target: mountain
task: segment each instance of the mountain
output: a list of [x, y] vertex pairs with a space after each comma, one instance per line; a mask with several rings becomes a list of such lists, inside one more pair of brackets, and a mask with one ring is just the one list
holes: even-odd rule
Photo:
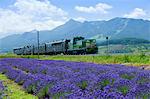
[[[40, 42], [49, 42], [54, 40], [58, 40], [68, 38], [72, 38], [76, 36], [83, 36], [86, 38], [95, 38], [99, 40], [99, 41], [104, 40], [107, 35], [110, 39], [132, 38], [137, 38], [141, 39], [150, 40], [150, 21], [141, 19], [122, 18], [117, 18], [119, 17], [106, 21], [86, 21], [82, 23], [74, 20], [72, 19], [67, 22], [64, 24], [55, 28], [56, 29], [50, 30], [40, 31]], [[35, 44], [36, 42], [37, 35], [35, 31], [30, 31], [32, 32], [26, 32], [22, 34], [17, 34], [8, 36], [1, 39], [0, 40], [0, 48], [1, 46], [0, 52], [13, 50], [12, 49], [12, 48], [26, 45], [31, 44]]]

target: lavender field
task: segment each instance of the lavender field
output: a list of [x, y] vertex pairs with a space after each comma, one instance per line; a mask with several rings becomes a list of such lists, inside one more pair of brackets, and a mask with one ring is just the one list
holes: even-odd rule
[[[37, 96], [41, 99], [52, 99], [50, 98], [57, 99], [61, 98], [66, 99], [119, 99], [136, 99], [134, 98], [141, 99], [149, 99], [150, 97], [150, 70], [143, 70], [137, 67], [126, 66], [122, 65], [104, 65], [91, 63], [77, 62], [55, 61], [57, 60], [38, 60], [34, 59], [12, 58], [3, 58], [5, 59], [0, 59], [1, 64], [0, 65], [0, 72], [1, 74], [5, 74], [8, 78], [14, 81], [20, 85], [29, 93]], [[0, 84], [0, 91], [1, 89], [1, 82]]]

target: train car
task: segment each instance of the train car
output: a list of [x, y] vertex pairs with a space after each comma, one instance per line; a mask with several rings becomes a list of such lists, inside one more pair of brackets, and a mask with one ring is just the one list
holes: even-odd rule
[[65, 50], [65, 40], [60, 40], [62, 41], [57, 41], [53, 43], [52, 42], [52, 46], [54, 54], [59, 54], [64, 52]]
[[29, 46], [25, 46], [24, 49], [24, 53], [22, 54], [26, 55], [30, 55], [33, 54], [33, 49], [34, 51], [33, 46], [34, 45], [27, 45]]
[[39, 54], [42, 54], [40, 55], [45, 54], [46, 54], [46, 44], [44, 43], [42, 44], [40, 44], [39, 47]]
[[[60, 53], [66, 54], [67, 52], [68, 46], [68, 42], [69, 42], [71, 41], [66, 39], [64, 40], [56, 41], [51, 43], [51, 49], [49, 49], [53, 51], [53, 54], [62, 54]], [[48, 49], [48, 48], [47, 47], [47, 49]]]
[[34, 45], [33, 54], [34, 55], [38, 54], [38, 47]]
[[19, 48], [14, 48], [13, 51], [13, 53], [19, 55], [23, 55], [24, 53], [24, 47], [17, 47]]
[[44, 52], [48, 55], [52, 55], [54, 52], [53, 51], [52, 42], [45, 43], [46, 45], [46, 52]]

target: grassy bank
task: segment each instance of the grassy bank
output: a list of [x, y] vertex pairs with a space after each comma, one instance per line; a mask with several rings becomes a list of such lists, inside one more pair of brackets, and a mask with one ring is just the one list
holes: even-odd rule
[[18, 85], [13, 81], [12, 81], [5, 76], [6, 75], [0, 74], [0, 80], [4, 81], [3, 82], [3, 84], [6, 88], [4, 92], [5, 94], [6, 95], [2, 98], [5, 99], [39, 99], [37, 97], [29, 94], [24, 91], [22, 87]]
[[118, 64], [133, 65], [137, 66], [146, 65], [150, 65], [150, 56], [140, 55], [115, 55], [111, 56], [59, 56], [43, 57], [44, 56], [40, 57], [41, 59], [56, 60], [62, 60], [71, 61], [86, 62], [90, 62], [102, 64]]
[[[40, 55], [40, 59], [45, 60], [60, 60], [71, 61], [86, 62], [92, 62], [102, 64], [118, 64], [133, 65], [137, 66], [146, 65], [150, 65], [150, 56], [148, 55], [140, 54], [136, 55], [130, 54], [132, 55], [110, 55], [108, 56], [104, 55], [102, 56], [98, 55], [94, 56], [90, 55], [57, 55], [53, 56], [47, 55]], [[37, 55], [32, 55], [18, 56], [13, 54], [10, 54], [6, 55], [0, 55], [0, 58], [37, 58]]]
[[21, 56], [13, 54], [0, 54], [0, 58], [20, 58]]

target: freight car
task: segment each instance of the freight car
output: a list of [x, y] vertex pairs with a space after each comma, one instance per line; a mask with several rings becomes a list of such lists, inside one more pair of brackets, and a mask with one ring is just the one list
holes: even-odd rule
[[23, 46], [25, 47], [14, 48], [13, 51], [15, 54], [20, 55], [37, 55], [39, 53], [41, 55], [54, 55], [63, 53], [64, 54], [70, 54], [72, 55], [77, 54], [75, 55], [80, 54], [94, 54], [98, 52], [98, 48], [96, 44], [96, 40], [94, 39], [84, 39], [84, 37], [75, 37], [71, 40], [67, 39], [63, 40], [61, 40], [53, 42], [39, 44], [39, 49], [38, 46], [33, 45]]

